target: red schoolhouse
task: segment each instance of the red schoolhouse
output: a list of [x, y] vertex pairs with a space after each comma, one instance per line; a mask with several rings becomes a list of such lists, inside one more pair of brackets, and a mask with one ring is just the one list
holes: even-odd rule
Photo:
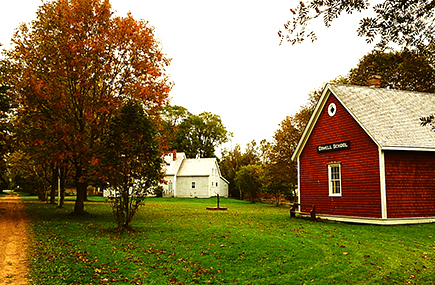
[[422, 126], [420, 118], [435, 114], [435, 94], [423, 93], [347, 85], [327, 84], [312, 116], [292, 157], [298, 164], [299, 203], [315, 204], [318, 217], [342, 221], [381, 224], [399, 224], [429, 222], [435, 222], [435, 131], [429, 126]]

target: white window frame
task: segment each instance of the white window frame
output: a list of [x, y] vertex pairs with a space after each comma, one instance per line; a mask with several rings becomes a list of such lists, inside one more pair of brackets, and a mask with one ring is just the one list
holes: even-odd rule
[[[328, 165], [328, 178], [329, 192], [329, 196], [334, 197], [341, 197], [342, 195], [342, 191], [341, 170], [341, 163], [331, 163], [329, 164]], [[338, 174], [336, 171], [338, 167]]]
[[192, 189], [195, 189], [196, 187], [196, 182], [194, 181], [192, 181], [191, 186]]

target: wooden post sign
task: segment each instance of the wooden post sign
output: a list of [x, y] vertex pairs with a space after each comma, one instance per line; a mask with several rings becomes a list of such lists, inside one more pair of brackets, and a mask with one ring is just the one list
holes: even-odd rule
[[346, 141], [342, 142], [334, 143], [322, 145], [317, 146], [317, 152], [320, 153], [324, 152], [341, 150], [350, 149], [350, 141]]

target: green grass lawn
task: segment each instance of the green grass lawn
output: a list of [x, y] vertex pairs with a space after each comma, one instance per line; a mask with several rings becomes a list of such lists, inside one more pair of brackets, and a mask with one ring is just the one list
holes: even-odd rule
[[25, 203], [32, 221], [34, 241], [31, 251], [31, 284], [257, 284], [389, 284], [400, 283], [435, 284], [435, 224], [399, 226], [375, 226], [319, 221], [314, 222], [304, 218], [289, 219], [288, 208], [221, 198], [221, 206], [228, 207], [228, 211], [207, 211], [206, 206], [216, 206], [216, 199], [200, 199], [150, 198], [133, 221], [134, 232], [117, 235], [113, 230], [115, 226], [109, 205], [103, 202], [88, 202], [85, 207], [89, 214], [81, 217], [72, 216], [73, 205], [70, 201], [64, 208], [59, 209], [52, 205], [39, 203]]

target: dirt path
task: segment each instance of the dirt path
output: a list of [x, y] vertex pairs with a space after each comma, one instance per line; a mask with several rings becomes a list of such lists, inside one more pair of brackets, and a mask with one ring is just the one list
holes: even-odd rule
[[28, 235], [26, 227], [28, 220], [23, 209], [22, 201], [18, 197], [9, 196], [0, 198], [0, 284], [27, 284], [28, 263], [27, 258]]

